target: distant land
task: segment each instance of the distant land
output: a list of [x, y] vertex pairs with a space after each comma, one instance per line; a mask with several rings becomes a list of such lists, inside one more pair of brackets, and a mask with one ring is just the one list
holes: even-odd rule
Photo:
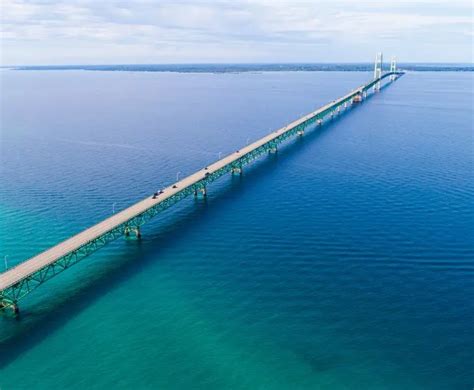
[[[190, 73], [229, 73], [252, 72], [302, 71], [373, 71], [373, 63], [288, 63], [286, 64], [128, 64], [106, 65], [58, 65], [24, 66], [3, 66], [3, 68], [7, 68], [15, 70], [79, 70], [102, 71], [122, 71], [145, 72], [167, 72]], [[422, 63], [401, 63], [397, 66], [400, 70], [413, 71], [437, 71], [470, 72], [474, 71], [474, 64]], [[384, 64], [388, 69], [388, 64]]]

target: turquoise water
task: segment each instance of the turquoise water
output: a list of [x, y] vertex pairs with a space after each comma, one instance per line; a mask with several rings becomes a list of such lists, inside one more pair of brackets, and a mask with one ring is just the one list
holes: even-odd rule
[[[18, 321], [0, 317], [0, 389], [14, 389], [460, 389], [473, 387], [474, 348], [473, 179], [473, 102], [472, 73], [410, 72], [390, 87], [338, 119], [246, 169], [242, 177], [226, 177], [211, 187], [207, 201], [189, 199], [144, 227], [142, 242], [119, 240], [38, 289], [21, 303], [22, 315]], [[296, 72], [223, 74], [63, 71], [2, 71], [0, 213], [1, 257], [6, 256], [11, 266], [92, 224], [175, 180], [178, 170], [181, 177], [273, 130], [341, 95], [372, 77], [368, 72]]]

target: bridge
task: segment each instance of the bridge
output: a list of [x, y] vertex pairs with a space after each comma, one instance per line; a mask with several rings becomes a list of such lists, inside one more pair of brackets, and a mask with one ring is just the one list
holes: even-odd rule
[[389, 72], [382, 73], [382, 56], [376, 63], [373, 80], [353, 90], [345, 95], [244, 147], [158, 192], [121, 211], [93, 226], [0, 274], [0, 311], [19, 314], [18, 301], [58, 274], [120, 237], [133, 235], [139, 238], [141, 234], [140, 227], [159, 213], [190, 196], [206, 196], [208, 185], [225, 174], [241, 174], [244, 166], [265, 154], [277, 152], [279, 145], [292, 138], [302, 136], [308, 127], [321, 125], [326, 118], [331, 118], [350, 106], [363, 100], [372, 92], [380, 90], [382, 80], [387, 79], [390, 84], [404, 73], [397, 71], [393, 63]]

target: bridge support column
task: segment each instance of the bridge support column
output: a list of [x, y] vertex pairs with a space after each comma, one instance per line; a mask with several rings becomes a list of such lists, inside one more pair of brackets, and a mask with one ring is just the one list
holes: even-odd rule
[[363, 95], [364, 95], [363, 91], [361, 94], [360, 92], [356, 94], [352, 99], [352, 104], [359, 103], [363, 100]]
[[195, 189], [194, 194], [195, 198], [202, 197], [204, 197], [203, 198], [207, 196], [207, 192], [206, 187], [201, 187], [203, 188]]
[[232, 175], [242, 175], [242, 168], [241, 166], [239, 167], [233, 167], [231, 170]]
[[141, 238], [141, 234], [140, 227], [138, 226], [136, 227], [126, 227], [124, 233], [124, 235], [129, 238], [132, 231], [134, 233], [136, 238], [139, 239]]
[[0, 313], [4, 312], [7, 313], [13, 314], [14, 316], [18, 316], [20, 313], [20, 311], [17, 303], [12, 301], [8, 299], [0, 299]]

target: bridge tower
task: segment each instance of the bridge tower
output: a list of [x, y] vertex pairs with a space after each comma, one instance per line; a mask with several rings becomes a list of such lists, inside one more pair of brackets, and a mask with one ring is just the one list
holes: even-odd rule
[[[374, 70], [374, 80], [380, 78], [382, 75], [383, 56], [382, 52], [380, 52], [376, 54]], [[380, 90], [381, 85], [380, 81], [374, 85], [374, 91], [376, 91]]]
[[[390, 72], [396, 72], [397, 68], [396, 63], [396, 57], [392, 56], [391, 59], [390, 68]], [[396, 79], [396, 75], [392, 74], [390, 77], [390, 80], [393, 81]]]

